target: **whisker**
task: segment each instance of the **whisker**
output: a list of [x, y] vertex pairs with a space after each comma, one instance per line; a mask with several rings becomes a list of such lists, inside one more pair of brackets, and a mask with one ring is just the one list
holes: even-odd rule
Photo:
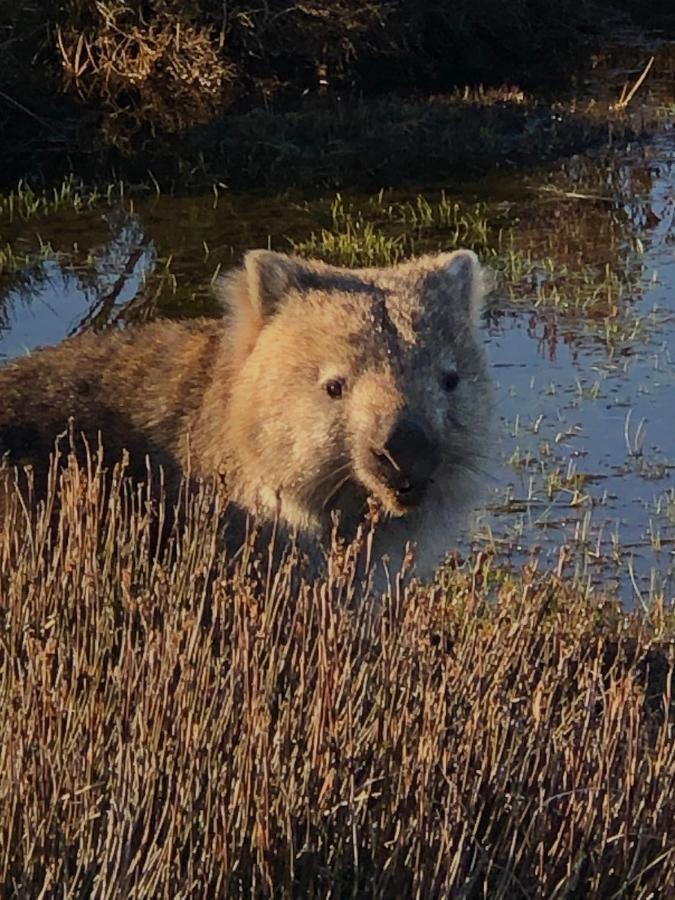
[[324, 510], [330, 501], [337, 493], [351, 478], [351, 474], [348, 474], [340, 480], [337, 483], [329, 492], [323, 502], [322, 506], [322, 510]]
[[[503, 462], [501, 458], [497, 456], [490, 455], [477, 451], [473, 448], [467, 448], [466, 452], [466, 456], [468, 456], [472, 459], [476, 459], [490, 463], [499, 464]], [[463, 456], [461, 457], [457, 457], [457, 462], [461, 462], [467, 457]]]
[[371, 450], [377, 455], [385, 457], [396, 471], [400, 471], [400, 467], [386, 448], [387, 447], [377, 447], [371, 444]]
[[485, 409], [488, 414], [496, 409], [506, 402], [507, 400], [512, 399], [511, 395], [507, 393], [503, 393], [501, 396], [493, 398], [490, 401], [485, 403]]
[[457, 461], [454, 468], [465, 471], [471, 474], [483, 477], [494, 482], [498, 482], [499, 480], [495, 475], [487, 470], [480, 468], [469, 463]]
[[328, 482], [332, 481], [335, 477], [348, 470], [351, 470], [352, 465], [350, 459], [327, 473], [321, 473], [313, 479], [307, 484], [308, 493], [313, 493], [317, 491]]
[[450, 463], [462, 463], [466, 458], [477, 459], [492, 463], [499, 464], [503, 460], [498, 456], [490, 455], [478, 449], [470, 442], [453, 441], [453, 445], [450, 449], [450, 454], [446, 457]]

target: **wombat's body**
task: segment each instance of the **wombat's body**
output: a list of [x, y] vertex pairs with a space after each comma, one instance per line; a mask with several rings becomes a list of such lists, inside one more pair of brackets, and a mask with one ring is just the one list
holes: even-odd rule
[[128, 331], [78, 337], [0, 368], [0, 453], [10, 464], [33, 465], [38, 483], [44, 483], [56, 437], [65, 431], [72, 416], [74, 433], [96, 448], [101, 437], [109, 464], [128, 450], [133, 474], [143, 477], [148, 461], [164, 470], [167, 486], [174, 491], [186, 470], [196, 477], [221, 477], [235, 506], [265, 522], [278, 518], [291, 530], [323, 546], [338, 512], [344, 534], [353, 535], [372, 499], [382, 511], [375, 552], [389, 554], [393, 567], [400, 564], [407, 541], [417, 544], [418, 571], [427, 576], [442, 558], [475, 495], [479, 461], [486, 453], [491, 397], [484, 355], [474, 325], [482, 297], [480, 269], [469, 251], [426, 257], [386, 269], [348, 270], [255, 250], [221, 288], [230, 313], [226, 321], [159, 322]]

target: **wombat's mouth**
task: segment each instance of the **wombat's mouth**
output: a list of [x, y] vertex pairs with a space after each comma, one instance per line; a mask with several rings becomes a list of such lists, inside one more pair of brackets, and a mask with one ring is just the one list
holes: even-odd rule
[[407, 482], [400, 486], [395, 492], [396, 501], [402, 508], [407, 509], [417, 506], [423, 499], [426, 493], [428, 481], [415, 483]]
[[359, 460], [362, 468], [364, 484], [380, 501], [387, 512], [395, 516], [403, 516], [416, 507], [424, 500], [428, 486], [439, 463], [439, 449], [430, 427], [424, 420], [409, 414], [402, 414], [394, 423], [387, 433], [384, 440], [369, 444], [366, 451]]
[[384, 510], [391, 515], [397, 517], [403, 517], [421, 504], [426, 495], [429, 481], [420, 482], [404, 482], [394, 489], [389, 485], [380, 482], [367, 486], [370, 492], [381, 504]]
[[379, 505], [385, 514], [396, 517], [403, 517], [423, 503], [426, 497], [437, 466], [437, 454], [435, 448], [429, 448], [427, 452], [405, 458], [400, 451], [398, 458], [385, 448], [381, 449], [371, 447], [367, 454], [355, 456], [353, 468], [353, 477]]

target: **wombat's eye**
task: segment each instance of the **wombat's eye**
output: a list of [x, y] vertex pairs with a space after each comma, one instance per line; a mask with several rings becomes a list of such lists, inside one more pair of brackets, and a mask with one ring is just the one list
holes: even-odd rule
[[331, 399], [339, 399], [342, 397], [344, 388], [344, 380], [339, 378], [331, 379], [325, 383], [325, 390]]
[[453, 392], [458, 385], [460, 380], [459, 374], [454, 370], [450, 370], [443, 373], [441, 381], [443, 389], [447, 392]]

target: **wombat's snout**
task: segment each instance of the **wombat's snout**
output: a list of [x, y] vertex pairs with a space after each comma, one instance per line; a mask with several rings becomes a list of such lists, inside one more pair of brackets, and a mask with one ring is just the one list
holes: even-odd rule
[[413, 506], [420, 502], [430, 479], [438, 464], [438, 449], [428, 430], [422, 422], [411, 417], [402, 417], [397, 420], [381, 448], [373, 448], [372, 452], [375, 470], [379, 479], [389, 488], [395, 492], [397, 501], [402, 507]]

